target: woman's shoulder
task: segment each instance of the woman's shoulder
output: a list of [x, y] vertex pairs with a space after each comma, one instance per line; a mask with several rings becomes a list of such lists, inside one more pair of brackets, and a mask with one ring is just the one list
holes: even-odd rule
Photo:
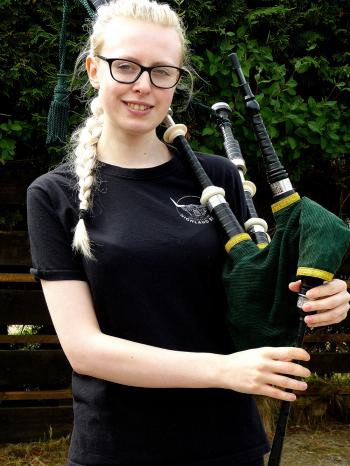
[[55, 191], [55, 189], [69, 188], [73, 190], [77, 183], [76, 176], [73, 171], [70, 164], [66, 162], [67, 163], [62, 163], [46, 173], [42, 174], [37, 178], [29, 185], [28, 190], [37, 189], [50, 192]]
[[246, 205], [241, 178], [237, 168], [230, 160], [223, 156], [203, 153], [196, 153], [198, 159], [214, 185], [224, 188], [226, 195], [226, 199], [235, 213], [240, 222], [246, 218]]
[[234, 164], [224, 156], [220, 155], [200, 152], [196, 152], [197, 157], [199, 161], [200, 161], [204, 168], [208, 168], [210, 170], [214, 170], [224, 172], [236, 172], [237, 170]]
[[229, 160], [225, 157], [220, 155], [204, 153], [200, 152], [196, 152], [197, 157], [203, 167], [210, 178], [213, 178], [213, 181], [224, 181], [229, 182], [235, 180], [239, 180], [239, 176], [238, 171], [235, 165]]

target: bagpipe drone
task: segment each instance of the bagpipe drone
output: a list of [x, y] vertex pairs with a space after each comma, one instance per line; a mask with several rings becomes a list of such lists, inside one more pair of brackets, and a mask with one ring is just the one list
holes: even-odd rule
[[[169, 112], [164, 121], [167, 128], [164, 135], [165, 142], [175, 145], [186, 159], [203, 189], [201, 202], [220, 223], [227, 237], [226, 247], [227, 257], [223, 272], [223, 280], [228, 301], [227, 322], [235, 346], [238, 351], [265, 346], [301, 346], [305, 331], [304, 314], [302, 308], [307, 290], [325, 281], [331, 280], [339, 268], [350, 243], [350, 229], [341, 219], [308, 198], [301, 198], [292, 185], [288, 174], [280, 162], [269, 137], [260, 113], [260, 107], [243, 74], [237, 55], [231, 53], [230, 58], [237, 76], [248, 116], [250, 120], [263, 158], [268, 182], [272, 192], [272, 209], [275, 221], [275, 231], [271, 240], [268, 235], [266, 222], [258, 217], [252, 199], [255, 193], [255, 185], [245, 179], [246, 167], [238, 142], [233, 134], [230, 107], [225, 103], [220, 102], [213, 105], [211, 111], [215, 115], [223, 136], [225, 153], [238, 169], [243, 185], [248, 211], [248, 218], [244, 226], [240, 225], [225, 199], [225, 191], [219, 186], [214, 186], [186, 139], [187, 127], [182, 124], [175, 124]], [[60, 44], [60, 67], [59, 80], [50, 109], [48, 128], [48, 142], [64, 139], [65, 123], [60, 113], [67, 112], [66, 103], [60, 80], [64, 75], [64, 40], [68, 1], [64, 0], [64, 5]], [[279, 466], [283, 442], [290, 406], [289, 402], [283, 401], [269, 460], [269, 466]], [[108, 2], [99, 0], [79, 0], [92, 19], [98, 7]], [[301, 278], [302, 288], [297, 298], [288, 290], [288, 283]]]
[[[308, 198], [301, 198], [292, 185], [288, 174], [280, 162], [269, 137], [260, 113], [260, 107], [244, 77], [237, 55], [232, 53], [230, 57], [244, 97], [245, 105], [259, 145], [273, 197], [272, 209], [277, 227], [271, 241], [268, 235], [266, 222], [257, 216], [252, 198], [255, 193], [255, 186], [244, 178], [246, 168], [239, 144], [233, 135], [230, 106], [220, 101], [212, 106], [218, 117], [218, 122], [224, 137], [224, 148], [227, 156], [237, 167], [243, 184], [249, 217], [243, 229], [226, 202], [222, 188], [213, 186], [185, 138], [187, 130], [184, 125], [175, 124], [169, 114], [163, 122], [168, 128], [164, 135], [165, 142], [174, 144], [186, 157], [203, 189], [201, 201], [218, 220], [225, 232], [228, 240], [225, 247], [228, 255], [223, 272], [223, 277], [228, 303], [227, 321], [236, 350], [242, 350], [265, 346], [302, 346], [306, 326], [302, 306], [307, 299], [305, 295], [309, 289], [331, 279], [339, 268], [350, 243], [350, 229], [341, 219]], [[279, 466], [284, 438], [291, 402], [282, 401], [268, 466]], [[288, 289], [288, 283], [296, 279], [301, 279], [302, 285], [297, 301]]]

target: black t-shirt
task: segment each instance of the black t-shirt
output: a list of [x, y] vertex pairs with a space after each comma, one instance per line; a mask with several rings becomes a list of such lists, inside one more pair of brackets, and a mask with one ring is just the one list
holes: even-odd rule
[[[28, 189], [28, 221], [34, 276], [48, 280], [86, 280], [89, 284], [99, 325], [104, 333], [142, 343], [175, 350], [228, 354], [235, 350], [225, 325], [226, 300], [220, 274], [225, 260], [225, 236], [216, 221], [200, 204], [201, 188], [179, 154], [175, 150], [173, 158], [160, 166], [143, 169], [127, 169], [99, 162], [97, 167], [92, 210], [86, 222], [96, 260], [87, 260], [72, 252], [71, 244], [78, 213], [77, 180], [65, 164], [38, 178]], [[131, 387], [73, 373], [74, 425], [69, 456], [69, 465], [188, 466], [228, 466], [255, 459], [268, 451], [267, 441], [252, 396], [221, 389], [156, 389]], [[245, 218], [246, 209], [238, 173], [234, 166], [222, 157], [197, 154], [212, 181], [226, 190], [226, 198], [240, 222]]]

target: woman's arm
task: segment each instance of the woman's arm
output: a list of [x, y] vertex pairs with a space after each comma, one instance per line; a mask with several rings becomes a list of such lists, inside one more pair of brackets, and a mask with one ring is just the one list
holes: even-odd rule
[[174, 351], [146, 345], [106, 335], [101, 332], [94, 311], [90, 291], [86, 282], [69, 280], [61, 281], [42, 281], [42, 286], [52, 320], [64, 351], [74, 370], [78, 373], [122, 384], [141, 387], [168, 388], [224, 388], [246, 393], [259, 394], [290, 401], [295, 400], [295, 395], [282, 389], [305, 390], [307, 384], [291, 377], [306, 377], [310, 374], [309, 370], [291, 361], [294, 360], [308, 360], [309, 356], [304, 350], [297, 348], [263, 348], [245, 351], [228, 355]]

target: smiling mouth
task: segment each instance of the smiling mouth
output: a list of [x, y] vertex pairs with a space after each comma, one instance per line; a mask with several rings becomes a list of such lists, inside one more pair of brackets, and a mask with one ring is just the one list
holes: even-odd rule
[[147, 110], [153, 107], [150, 106], [147, 106], [147, 105], [131, 103], [127, 103], [128, 107], [134, 110], [138, 110], [142, 111]]

